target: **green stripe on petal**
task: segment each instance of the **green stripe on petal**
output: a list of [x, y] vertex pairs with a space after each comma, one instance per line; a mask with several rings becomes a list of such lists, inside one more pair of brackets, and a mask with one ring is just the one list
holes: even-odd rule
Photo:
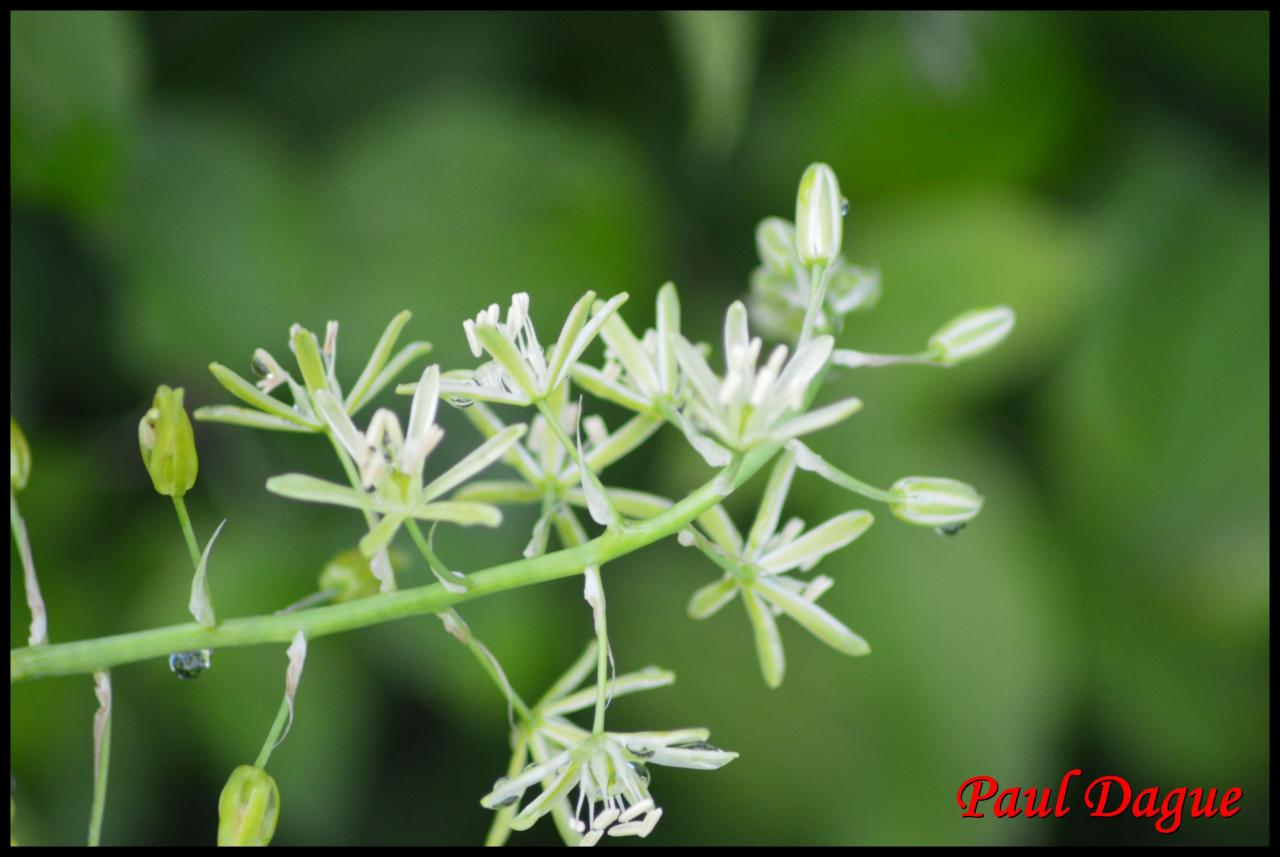
[[770, 574], [781, 573], [797, 567], [808, 570], [826, 555], [852, 542], [868, 529], [874, 521], [872, 514], [864, 510], [853, 510], [831, 519], [791, 542], [771, 551], [760, 558], [757, 563], [761, 569]]
[[841, 653], [853, 656], [865, 655], [871, 651], [867, 642], [822, 608], [801, 596], [788, 591], [766, 577], [759, 580], [757, 585], [760, 595], [781, 610], [815, 636]]

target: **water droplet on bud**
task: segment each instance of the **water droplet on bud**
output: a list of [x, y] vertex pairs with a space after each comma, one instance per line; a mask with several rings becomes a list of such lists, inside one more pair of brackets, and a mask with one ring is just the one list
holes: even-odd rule
[[252, 371], [260, 378], [266, 378], [271, 374], [270, 370], [265, 361], [259, 355], [254, 355], [251, 362]]
[[175, 653], [169, 656], [169, 667], [180, 679], [187, 680], [197, 678], [203, 672], [211, 667], [211, 649]]
[[959, 523], [946, 525], [936, 528], [936, 532], [941, 535], [949, 537], [954, 536], [964, 529], [967, 523]]
[[847, 198], [843, 197], [842, 196], [840, 204], [840, 213], [842, 217], [847, 216], [849, 208], [849, 202]]
[[453, 396], [451, 397], [446, 397], [446, 402], [455, 408], [464, 409], [472, 407], [475, 403], [474, 400], [458, 396]]

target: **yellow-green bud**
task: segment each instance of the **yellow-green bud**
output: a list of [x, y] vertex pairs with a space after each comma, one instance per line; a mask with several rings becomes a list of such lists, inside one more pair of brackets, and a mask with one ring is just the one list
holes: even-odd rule
[[152, 406], [140, 421], [138, 430], [141, 454], [157, 492], [166, 496], [181, 497], [194, 485], [198, 468], [198, 462], [191, 423], [183, 406], [183, 389], [161, 385], [157, 390]]
[[835, 174], [827, 164], [817, 163], [809, 166], [802, 177], [797, 197], [795, 225], [795, 247], [801, 261], [806, 267], [818, 264], [830, 266], [840, 253], [842, 242], [842, 218], [845, 204]]
[[31, 467], [31, 458], [29, 446], [24, 434], [15, 419], [11, 415], [11, 488], [16, 491], [21, 490], [28, 484]]
[[893, 498], [890, 502], [891, 509], [896, 516], [905, 521], [916, 525], [947, 528], [965, 524], [980, 512], [984, 500], [971, 485], [951, 479], [938, 477], [906, 477], [897, 481], [889, 490]]
[[217, 842], [219, 846], [267, 846], [275, 831], [279, 817], [280, 803], [279, 791], [273, 778], [264, 769], [248, 765], [242, 765], [234, 770], [219, 798], [219, 822]]
[[953, 364], [976, 357], [996, 347], [1009, 335], [1015, 324], [1015, 312], [1006, 305], [970, 311], [951, 320], [929, 340], [930, 350], [947, 364]]
[[318, 582], [319, 590], [334, 592], [333, 601], [338, 603], [376, 595], [380, 590], [380, 582], [373, 573], [369, 560], [357, 548], [338, 554], [327, 564], [321, 573]]

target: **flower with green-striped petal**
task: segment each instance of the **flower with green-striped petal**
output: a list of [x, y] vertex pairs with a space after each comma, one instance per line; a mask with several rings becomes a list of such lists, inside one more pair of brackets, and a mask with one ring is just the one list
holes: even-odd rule
[[[553, 814], [563, 837], [571, 844], [592, 846], [604, 836], [649, 836], [662, 814], [649, 789], [651, 764], [714, 771], [736, 758], [738, 754], [708, 745], [709, 730], [698, 728], [663, 732], [593, 733], [574, 725], [566, 715], [594, 706], [597, 692], [593, 687], [575, 690], [595, 668], [596, 650], [594, 641], [574, 664], [530, 710], [530, 719], [514, 727], [512, 775], [499, 779], [481, 801], [482, 806], [507, 814], [505, 820], [512, 830], [528, 830], [542, 815]], [[675, 679], [670, 672], [653, 667], [615, 677], [609, 686], [613, 696], [670, 685]], [[537, 797], [519, 807], [523, 794], [538, 786], [541, 790]], [[576, 804], [569, 796], [577, 789]], [[522, 768], [528, 757], [534, 760]]]
[[606, 345], [604, 367], [598, 369], [579, 363], [572, 368], [574, 381], [593, 394], [638, 413], [653, 416], [664, 415], [668, 407], [677, 400], [681, 381], [672, 337], [680, 332], [680, 306], [677, 292], [673, 283], [668, 282], [659, 290], [656, 302], [656, 328], [649, 328], [638, 338], [619, 314], [614, 314], [604, 323], [600, 334]]
[[672, 334], [676, 355], [692, 389], [685, 413], [693, 425], [685, 430], [699, 452], [713, 467], [728, 464], [731, 451], [742, 453], [764, 443], [778, 443], [837, 423], [861, 409], [861, 400], [852, 397], [805, 413], [806, 392], [831, 355], [834, 343], [830, 336], [817, 336], [798, 348], [789, 358], [788, 346], [778, 345], [763, 366], [758, 366], [762, 341], [749, 335], [746, 309], [741, 302], [733, 302], [726, 315], [724, 341], [726, 375], [722, 378], [715, 375], [698, 349], [680, 334]]
[[[198, 420], [228, 423], [256, 428], [318, 434], [326, 426], [315, 405], [314, 392], [324, 389], [340, 401], [346, 414], [352, 417], [365, 406], [410, 363], [430, 351], [430, 343], [414, 341], [393, 354], [398, 337], [412, 315], [406, 309], [391, 320], [350, 391], [344, 396], [336, 375], [337, 321], [328, 322], [323, 346], [313, 333], [295, 324], [290, 328], [290, 349], [294, 352], [302, 380], [301, 384], [264, 349], [258, 348], [253, 353], [251, 367], [258, 380], [252, 383], [221, 363], [210, 363], [210, 371], [224, 388], [248, 407], [229, 405], [204, 406], [194, 412]], [[275, 389], [287, 386], [292, 400], [291, 405], [271, 395]]]
[[724, 571], [721, 579], [694, 592], [687, 610], [694, 619], [705, 619], [716, 613], [736, 595], [740, 595], [754, 631], [757, 653], [765, 683], [775, 688], [781, 684], [785, 671], [785, 660], [775, 616], [786, 614], [828, 645], [847, 655], [865, 655], [871, 650], [864, 640], [815, 603], [833, 584], [831, 578], [821, 575], [807, 582], [790, 575], [793, 571], [808, 572], [826, 555], [851, 543], [870, 527], [874, 517], [866, 510], [853, 510], [837, 516], [805, 533], [803, 521], [793, 518], [779, 529], [782, 509], [796, 469], [794, 452], [786, 449], [776, 462], [751, 529], [745, 539], [721, 507], [715, 507], [716, 514], [699, 520], [702, 531], [691, 526], [680, 533], [681, 544], [698, 547]]
[[614, 296], [590, 315], [596, 294], [589, 291], [575, 303], [563, 325], [558, 339], [548, 352], [541, 346], [529, 313], [529, 295], [522, 292], [513, 296], [505, 321], [501, 319], [499, 306], [495, 303], [464, 323], [464, 331], [473, 356], [480, 357], [486, 353], [492, 359], [475, 370], [448, 372], [442, 380], [441, 390], [448, 400], [462, 404], [477, 400], [519, 405], [528, 405], [544, 400], [567, 379], [574, 365], [611, 315], [628, 298], [625, 293]]
[[[543, 415], [533, 417], [526, 440], [511, 445], [503, 460], [519, 474], [520, 480], [476, 480], [459, 490], [454, 499], [497, 504], [540, 504], [541, 510], [524, 555], [528, 557], [544, 554], [553, 526], [563, 526], [567, 506], [589, 507], [588, 496], [582, 484], [580, 468], [549, 430]], [[639, 413], [611, 433], [599, 415], [591, 415], [581, 421], [585, 436], [583, 456], [592, 473], [598, 474], [642, 444], [663, 424], [659, 419]], [[659, 513], [671, 505], [670, 499], [632, 489], [608, 487], [606, 493], [619, 512], [631, 518], [644, 519]], [[487, 437], [494, 437], [506, 429], [501, 419], [481, 402], [463, 410], [469, 420]], [[578, 416], [578, 406], [569, 402], [560, 411], [562, 429], [573, 432]]]
[[[444, 435], [435, 422], [440, 382], [438, 366], [426, 368], [415, 391], [407, 432], [403, 431], [395, 414], [386, 408], [376, 411], [365, 434], [358, 431], [339, 400], [326, 389], [314, 394], [318, 411], [358, 469], [364, 490], [302, 474], [287, 474], [270, 478], [266, 487], [274, 493], [294, 499], [338, 505], [370, 511], [383, 517], [360, 541], [360, 550], [370, 557], [388, 545], [401, 526], [410, 518], [470, 525], [496, 526], [502, 521], [500, 510], [488, 504], [463, 501], [441, 501], [442, 497], [503, 456], [525, 432], [523, 424], [505, 428], [430, 483], [423, 484], [425, 460]], [[465, 578], [455, 572], [453, 579], [440, 579], [449, 588], [465, 587]]]

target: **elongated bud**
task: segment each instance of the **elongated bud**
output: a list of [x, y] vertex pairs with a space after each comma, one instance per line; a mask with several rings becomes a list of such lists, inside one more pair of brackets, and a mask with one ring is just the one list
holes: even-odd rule
[[976, 357], [996, 347], [1006, 338], [1013, 329], [1016, 319], [1014, 311], [1005, 305], [970, 311], [955, 318], [934, 334], [929, 343], [930, 351], [949, 365]]
[[219, 801], [219, 823], [217, 845], [222, 846], [267, 846], [275, 831], [279, 816], [280, 801], [278, 788], [273, 778], [263, 769], [248, 765], [242, 765], [234, 770], [222, 792]]
[[907, 477], [897, 481], [890, 489], [891, 496], [890, 505], [893, 514], [906, 522], [922, 526], [943, 527], [961, 525], [976, 517], [983, 504], [983, 499], [972, 486], [955, 480], [938, 477]]
[[31, 464], [30, 449], [24, 434], [15, 419], [11, 415], [11, 488], [16, 491], [22, 490], [26, 485], [29, 479]]
[[191, 423], [183, 406], [183, 389], [161, 385], [157, 390], [152, 406], [139, 423], [139, 441], [142, 458], [158, 493], [173, 497], [181, 497], [193, 486], [197, 475], [198, 463]]
[[761, 221], [756, 230], [756, 240], [759, 256], [764, 266], [770, 271], [790, 276], [793, 270], [796, 242], [796, 230], [794, 225], [784, 219], [776, 217], [769, 217]]
[[795, 229], [795, 246], [801, 262], [808, 267], [817, 264], [831, 265], [840, 253], [842, 242], [842, 222], [844, 203], [835, 174], [827, 164], [817, 163], [808, 167], [801, 179], [797, 199]]

